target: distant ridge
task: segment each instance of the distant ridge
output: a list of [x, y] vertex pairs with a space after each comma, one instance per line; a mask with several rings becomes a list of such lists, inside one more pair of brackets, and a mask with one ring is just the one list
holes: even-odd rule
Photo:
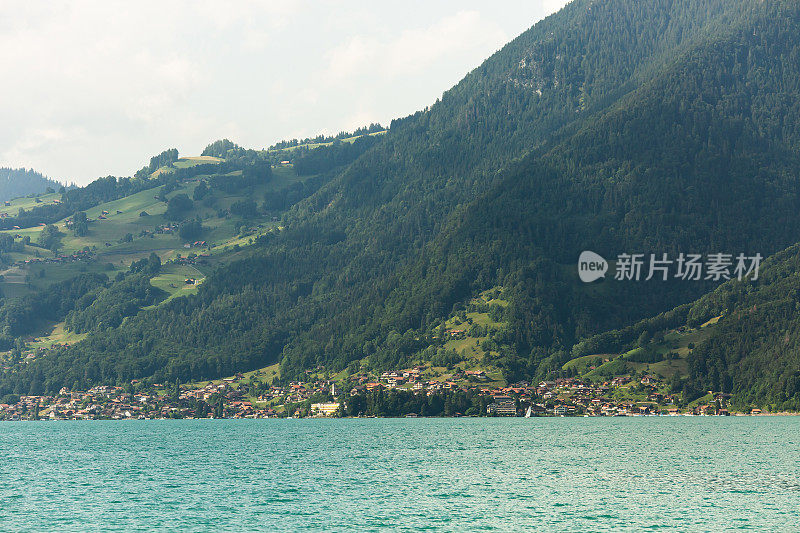
[[47, 192], [48, 187], [56, 192], [63, 184], [31, 169], [2, 167], [0, 170], [0, 201], [5, 201], [32, 194], [39, 194]]

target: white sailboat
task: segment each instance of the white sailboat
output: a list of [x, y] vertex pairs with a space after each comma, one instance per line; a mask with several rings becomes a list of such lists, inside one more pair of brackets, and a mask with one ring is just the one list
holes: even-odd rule
[[525, 418], [530, 418], [532, 413], [532, 406], [528, 406], [528, 407], [525, 414]]

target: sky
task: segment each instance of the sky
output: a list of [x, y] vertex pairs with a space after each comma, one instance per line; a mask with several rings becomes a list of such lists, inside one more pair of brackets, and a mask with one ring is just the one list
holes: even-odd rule
[[198, 155], [207, 144], [223, 137], [249, 148], [265, 148], [280, 140], [349, 131], [375, 121], [384, 124], [428, 106], [499, 48], [545, 16], [560, 9], [567, 0], [419, 1], [304, 0], [170, 1], [58, 1], [0, 0], [0, 166], [32, 168], [60, 181], [84, 184], [105, 175], [130, 176], [163, 149], [177, 147], [182, 156]]

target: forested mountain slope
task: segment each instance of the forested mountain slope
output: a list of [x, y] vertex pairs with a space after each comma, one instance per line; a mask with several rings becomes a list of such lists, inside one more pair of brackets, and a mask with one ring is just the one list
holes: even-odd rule
[[[688, 403], [706, 395], [710, 391], [730, 396], [729, 403], [737, 409], [747, 411], [754, 406], [767, 407], [772, 411], [800, 411], [800, 331], [797, 316], [800, 309], [800, 245], [796, 244], [773, 255], [760, 265], [758, 279], [731, 280], [697, 300], [619, 330], [607, 331], [584, 340], [572, 349], [572, 360], [565, 367], [574, 366], [587, 359], [596, 359], [599, 354], [613, 354], [600, 358], [610, 361], [599, 370], [622, 368], [632, 360], [650, 363], [653, 373], [686, 365], [686, 372], [672, 377], [672, 392], [682, 392], [684, 402]], [[685, 357], [677, 357], [675, 338], [687, 337], [688, 351]], [[638, 347], [640, 352], [636, 358], [630, 359]], [[665, 334], [672, 335], [672, 341], [665, 341]]]
[[770, 258], [758, 283], [729, 283], [693, 304], [690, 318], [702, 316], [721, 316], [712, 336], [704, 342], [697, 345], [689, 356], [689, 382], [698, 394], [709, 389], [731, 394], [739, 405], [767, 405], [774, 411], [800, 411], [800, 269], [800, 245], [795, 245]]
[[589, 248], [611, 256], [625, 252], [774, 252], [798, 240], [800, 221], [797, 189], [800, 85], [799, 7], [796, 1], [620, 0], [577, 1], [533, 27], [480, 66], [430, 108], [398, 121], [309, 196], [282, 214], [282, 230], [260, 237], [247, 257], [220, 265], [195, 294], [138, 313], [72, 347], [59, 349], [7, 375], [0, 386], [10, 390], [38, 380], [45, 389], [150, 376], [160, 380], [214, 377], [279, 361], [287, 377], [322, 364], [338, 369], [360, 359], [377, 368], [403, 364], [426, 346], [429, 329], [478, 292], [498, 285], [508, 288], [510, 328], [495, 340], [503, 355], [498, 364], [511, 376], [536, 376], [561, 366], [573, 344], [583, 337], [625, 325], [692, 300], [714, 287], [704, 283], [608, 283], [581, 287], [573, 268], [579, 251]]

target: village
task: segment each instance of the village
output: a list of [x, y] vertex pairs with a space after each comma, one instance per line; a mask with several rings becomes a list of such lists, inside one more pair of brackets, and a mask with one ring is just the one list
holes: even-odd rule
[[11, 264], [12, 267], [24, 267], [29, 265], [44, 264], [61, 264], [77, 262], [88, 262], [95, 259], [94, 251], [86, 249], [88, 250], [79, 250], [72, 254], [64, 255], [62, 254], [47, 258], [33, 258], [17, 261]]
[[[124, 386], [97, 386], [85, 391], [73, 391], [63, 388], [56, 395], [5, 397], [0, 405], [0, 420], [113, 420], [130, 419], [215, 418], [344, 417], [348, 403], [371, 396], [400, 394], [422, 400], [456, 394], [468, 394], [479, 400], [480, 412], [453, 412], [449, 416], [688, 416], [744, 414], [762, 414], [757, 408], [739, 414], [728, 411], [728, 394], [709, 394], [708, 401], [681, 407], [677, 397], [659, 392], [664, 384], [651, 376], [644, 376], [635, 381], [628, 377], [617, 377], [603, 383], [588, 383], [576, 378], [561, 378], [534, 384], [520, 382], [501, 387], [486, 387], [479, 383], [487, 378], [483, 371], [461, 372], [444, 381], [422, 379], [422, 368], [417, 367], [399, 371], [385, 372], [378, 376], [365, 374], [353, 376], [343, 383], [322, 379], [262, 386], [257, 373], [243, 374], [199, 385], [148, 384], [135, 380]], [[397, 412], [394, 416], [426, 416], [415, 412]], [[630, 398], [633, 390], [639, 392], [640, 399]]]

